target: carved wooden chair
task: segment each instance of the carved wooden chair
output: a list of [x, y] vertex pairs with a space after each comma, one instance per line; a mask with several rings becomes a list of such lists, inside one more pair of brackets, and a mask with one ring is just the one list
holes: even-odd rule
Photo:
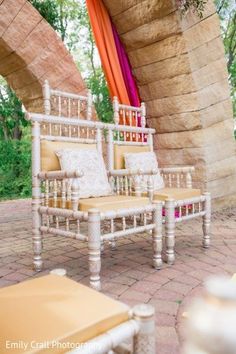
[[[136, 195], [140, 195], [147, 196], [147, 189], [149, 189], [149, 197], [151, 194], [151, 200], [158, 200], [163, 202], [163, 213], [165, 225], [165, 235], [166, 259], [169, 264], [173, 264], [175, 259], [174, 249], [175, 241], [175, 224], [181, 222], [201, 216], [203, 219], [203, 239], [202, 244], [204, 248], [208, 248], [210, 244], [210, 236], [211, 198], [209, 193], [201, 193], [201, 189], [194, 189], [192, 185], [192, 173], [195, 171], [193, 166], [177, 167], [159, 168], [160, 177], [163, 179], [164, 185], [159, 189], [153, 190], [153, 177], [146, 178], [146, 189], [138, 190], [135, 186]], [[129, 161], [132, 161], [136, 168], [141, 168], [145, 171], [145, 164], [141, 157], [147, 152], [153, 152], [153, 134], [146, 134], [129, 136], [125, 135], [121, 137], [119, 136], [115, 139], [112, 134], [109, 135], [107, 141], [108, 168], [110, 171], [126, 169], [125, 158], [129, 154]], [[126, 122], [126, 124], [145, 127], [146, 125], [146, 111], [144, 102], [138, 108], [120, 104], [115, 96], [113, 103], [114, 117], [114, 121], [117, 127], [120, 122]]]
[[0, 353], [14, 352], [23, 353], [44, 353], [97, 354], [108, 353], [111, 349], [113, 353], [155, 354], [155, 331], [154, 308], [149, 305], [137, 305], [133, 309], [96, 291], [67, 278], [50, 274], [45, 276], [30, 280], [0, 289], [0, 328], [1, 336]]
[[[90, 278], [90, 285], [96, 289], [100, 289], [101, 247], [104, 241], [113, 242], [118, 238], [140, 233], [152, 231], [153, 247], [154, 252], [153, 259], [153, 266], [157, 269], [161, 268], [162, 262], [161, 256], [162, 240], [161, 229], [162, 225], [161, 208], [161, 203], [150, 202], [150, 198], [134, 195], [131, 186], [133, 176], [144, 172], [136, 170], [119, 170], [106, 172], [103, 166], [102, 147], [102, 139], [103, 135], [112, 136], [121, 136], [125, 134], [135, 134], [152, 135], [155, 131], [151, 129], [110, 124], [90, 120], [43, 114], [27, 113], [27, 117], [32, 123], [32, 181], [33, 185], [32, 198], [33, 228], [34, 262], [35, 269], [39, 271], [42, 269], [42, 234], [46, 233], [74, 238], [88, 243]], [[88, 156], [88, 151], [95, 155], [99, 170], [104, 172], [103, 179], [109, 177], [109, 192], [105, 194], [100, 192], [100, 188], [94, 188], [94, 180], [90, 184], [93, 189], [87, 197], [83, 195], [86, 185], [79, 190], [79, 185], [82, 186], [83, 168], [79, 170], [79, 165], [72, 167], [70, 159], [72, 154]], [[61, 170], [57, 153], [66, 152], [69, 157], [63, 160], [67, 167]], [[147, 177], [154, 175], [157, 171], [149, 170], [144, 173]], [[94, 166], [90, 166], [90, 170], [86, 172], [90, 173]], [[69, 94], [60, 92], [60, 96]], [[48, 112], [51, 107], [47, 104]]]

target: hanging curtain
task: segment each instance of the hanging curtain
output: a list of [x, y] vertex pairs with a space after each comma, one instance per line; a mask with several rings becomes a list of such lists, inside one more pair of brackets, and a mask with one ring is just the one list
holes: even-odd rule
[[127, 55], [124, 48], [123, 44], [120, 39], [116, 29], [113, 23], [112, 24], [112, 29], [118, 55], [119, 59], [120, 66], [122, 71], [123, 78], [125, 83], [131, 105], [137, 107], [141, 106], [140, 105], [140, 101], [137, 86], [132, 73], [132, 69]]
[[96, 0], [86, 0], [91, 25], [94, 35], [95, 40], [100, 56], [100, 57], [111, 97], [117, 96], [119, 101], [125, 104], [130, 105], [129, 96], [126, 88], [121, 69], [113, 35], [112, 27], [109, 15], [102, 1]]
[[126, 53], [123, 45], [119, 37], [115, 27], [112, 23], [106, 7], [104, 5], [102, 0], [86, 0], [91, 26], [93, 31], [95, 40], [100, 56], [103, 68], [108, 85], [111, 98], [117, 96], [120, 103], [135, 106], [140, 106], [140, 101], [136, 84], [132, 72], [128, 57]]

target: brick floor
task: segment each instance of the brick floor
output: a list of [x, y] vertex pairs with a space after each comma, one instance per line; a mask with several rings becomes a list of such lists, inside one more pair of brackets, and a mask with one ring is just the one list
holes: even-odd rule
[[[157, 340], [158, 354], [179, 354], [180, 346], [184, 336], [184, 320], [182, 314], [194, 296], [200, 296], [203, 292], [203, 283], [206, 278], [215, 274], [225, 274], [232, 275], [236, 270], [236, 209], [213, 213], [212, 228], [212, 244], [210, 250], [202, 250], [201, 245], [202, 232], [201, 227], [201, 220], [193, 220], [178, 226], [176, 232], [176, 262], [171, 268], [164, 263], [163, 270], [155, 271], [151, 266], [151, 259], [152, 253], [150, 241], [144, 235], [119, 241], [114, 252], [106, 245], [102, 260], [102, 276], [103, 292], [132, 306], [133, 305], [142, 302], [154, 304], [156, 310]], [[86, 246], [77, 241], [60, 237], [45, 236], [43, 256], [44, 262], [44, 271], [36, 275], [32, 268], [31, 223], [30, 200], [20, 200], [16, 201], [8, 201], [0, 203], [0, 288], [37, 276], [46, 274], [53, 268], [62, 267], [66, 269], [68, 277], [88, 285], [87, 253]]]

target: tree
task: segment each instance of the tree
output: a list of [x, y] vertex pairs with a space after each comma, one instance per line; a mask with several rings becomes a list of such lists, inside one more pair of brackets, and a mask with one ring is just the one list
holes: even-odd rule
[[221, 21], [221, 26], [222, 36], [224, 43], [227, 61], [227, 65], [229, 74], [229, 79], [231, 86], [231, 95], [233, 103], [234, 113], [235, 118], [236, 116], [236, 17], [235, 0], [215, 0], [217, 11], [220, 17]]
[[23, 111], [22, 110], [22, 105], [20, 101], [15, 94], [2, 78], [0, 84], [0, 136], [1, 140], [5, 140], [5, 141], [14, 139], [21, 140], [22, 136], [22, 132], [23, 128], [27, 126], [28, 122], [25, 120]]
[[[86, 0], [29, 0], [32, 4], [41, 14], [58, 33], [70, 52], [73, 56], [82, 75], [91, 91], [97, 98], [95, 105], [95, 106], [99, 119], [106, 122], [112, 120], [112, 108], [105, 78], [101, 66], [90, 23], [87, 11]], [[102, 101], [98, 99], [98, 97], [103, 97]]]

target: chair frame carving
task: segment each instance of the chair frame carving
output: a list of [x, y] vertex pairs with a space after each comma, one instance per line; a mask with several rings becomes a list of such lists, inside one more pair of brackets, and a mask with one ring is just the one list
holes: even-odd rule
[[[205, 191], [201, 196], [180, 200], [169, 199], [163, 202], [164, 214], [163, 222], [165, 223], [165, 255], [167, 263], [171, 265], [175, 260], [174, 248], [175, 242], [175, 224], [180, 222], [189, 220], [198, 217], [202, 217], [203, 221], [202, 230], [203, 228], [203, 235], [202, 246], [207, 249], [210, 245], [210, 233], [211, 211], [211, 194]], [[170, 167], [159, 168], [160, 173], [163, 178], [165, 184], [165, 188], [184, 188], [193, 189], [192, 176], [195, 170], [194, 166], [174, 166]], [[129, 141], [130, 139], [118, 139], [115, 140], [112, 134], [108, 135], [107, 144], [107, 148], [108, 170], [113, 171], [115, 167], [114, 158], [114, 145], [133, 146], [148, 146], [150, 151], [154, 152], [153, 141], [155, 130], [150, 130], [147, 135], [143, 135], [140, 142], [140, 138]], [[146, 110], [145, 103], [142, 103], [140, 107], [136, 107], [119, 104], [117, 97], [114, 97], [113, 103], [114, 115], [114, 121], [118, 127], [119, 124], [120, 116], [132, 116], [133, 112], [140, 112], [142, 115], [141, 123], [146, 125]], [[154, 190], [150, 186], [150, 181], [148, 180], [147, 190], [150, 200], [153, 201]], [[140, 195], [140, 192], [135, 187], [136, 193]], [[154, 184], [151, 181], [151, 186]], [[192, 206], [190, 210], [189, 206]]]
[[[153, 130], [146, 128], [120, 126], [87, 120], [76, 119], [33, 113], [27, 113], [27, 119], [32, 121], [32, 182], [33, 186], [32, 195], [34, 266], [37, 271], [42, 270], [42, 233], [48, 233], [73, 238], [88, 243], [90, 279], [90, 286], [98, 290], [101, 288], [100, 276], [101, 262], [101, 246], [104, 241], [113, 241], [118, 238], [144, 232], [152, 232], [153, 248], [153, 266], [160, 270], [162, 263], [161, 253], [162, 249], [162, 202], [150, 202], [147, 206], [100, 212], [94, 208], [85, 212], [78, 210], [79, 202], [79, 191], [76, 179], [82, 176], [82, 171], [41, 171], [41, 163], [40, 148], [41, 140], [82, 142], [89, 144], [96, 144], [98, 153], [102, 154], [102, 137], [107, 131], [109, 136], [119, 133], [152, 134]], [[135, 174], [153, 176], [157, 171], [138, 171], [122, 170], [120, 171], [109, 171], [108, 175], [115, 194], [122, 195], [130, 195], [131, 177]], [[100, 224], [106, 220], [110, 222], [110, 232], [104, 234]], [[80, 226], [81, 222], [86, 222], [88, 226], [87, 234], [81, 233]], [[116, 230], [115, 226], [117, 218], [122, 220], [122, 230]], [[70, 191], [66, 189], [66, 181], [70, 178], [74, 178]], [[67, 136], [61, 127], [71, 127], [72, 136], [66, 129]], [[44, 125], [50, 126], [49, 133], [44, 134]], [[128, 228], [126, 218], [132, 219], [132, 225]], [[72, 219], [77, 229], [71, 229]], [[143, 221], [143, 225], [138, 225], [137, 220]], [[59, 198], [62, 206], [58, 207]], [[76, 139], [73, 134], [80, 137]], [[80, 130], [84, 132], [78, 134]], [[58, 135], [53, 135], [55, 131]], [[67, 207], [69, 202], [71, 206]]]

